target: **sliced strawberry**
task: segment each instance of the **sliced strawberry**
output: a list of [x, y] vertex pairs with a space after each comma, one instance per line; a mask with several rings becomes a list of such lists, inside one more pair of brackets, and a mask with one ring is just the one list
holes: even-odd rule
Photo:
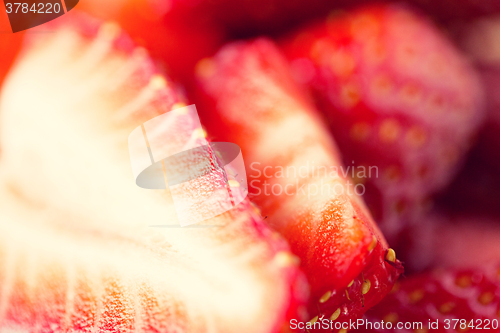
[[[179, 107], [184, 101], [171, 81], [159, 75], [144, 50], [136, 48], [116, 25], [100, 23], [80, 17], [74, 14], [69, 19], [62, 18], [50, 26], [51, 34], [34, 33], [5, 84], [0, 105], [3, 153], [0, 166], [0, 331], [57, 332], [279, 332], [290, 318], [300, 319], [300, 307], [307, 297], [307, 286], [285, 241], [266, 227], [253, 206], [246, 200], [234, 209], [191, 228], [176, 228], [175, 212], [170, 191], [142, 189], [136, 186], [131, 172], [127, 142], [128, 134], [147, 120]], [[199, 138], [202, 133], [182, 112], [173, 111], [174, 118], [162, 128], [168, 136], [176, 133], [176, 138]], [[204, 189], [214, 184], [205, 178], [194, 184]], [[179, 144], [176, 140], [164, 140], [165, 150]], [[167, 229], [149, 227], [152, 225], [170, 225]], [[215, 173], [213, 182], [219, 181]]]
[[[413, 332], [458, 332], [486, 330], [497, 331], [499, 327], [498, 311], [500, 307], [499, 265], [477, 269], [443, 270], [411, 277], [397, 283], [391, 293], [378, 305], [367, 313], [367, 319], [372, 325], [364, 323], [358, 327], [360, 332], [400, 332], [404, 331]], [[386, 325], [380, 329], [374, 329], [380, 326], [382, 319]]]
[[414, 220], [429, 195], [442, 188], [451, 180], [483, 117], [483, 97], [478, 77], [467, 62], [431, 23], [407, 10], [396, 6], [377, 6], [364, 8], [319, 22], [294, 34], [283, 46], [295, 70], [296, 79], [312, 88], [320, 109], [328, 116], [333, 133], [348, 165], [375, 167], [378, 172], [370, 177], [361, 177], [367, 188], [365, 199], [389, 239], [393, 239], [401, 226], [400, 220]]
[[393, 250], [389, 250], [385, 240], [347, 179], [342, 176], [337, 150], [312, 105], [292, 81], [287, 63], [271, 41], [260, 39], [252, 42], [228, 44], [211, 59], [206, 59], [198, 64], [199, 94], [199, 106], [210, 129], [217, 139], [235, 142], [241, 147], [247, 168], [249, 184], [249, 194], [259, 206], [267, 222], [283, 234], [301, 260], [301, 265], [307, 275], [312, 287], [311, 318], [336, 316], [339, 321], [360, 317], [365, 310], [379, 301], [390, 289], [402, 270], [402, 266], [395, 258]]

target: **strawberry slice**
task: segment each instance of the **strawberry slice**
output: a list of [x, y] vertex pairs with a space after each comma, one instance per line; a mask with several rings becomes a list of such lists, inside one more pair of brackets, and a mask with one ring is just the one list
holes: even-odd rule
[[284, 48], [292, 63], [296, 79], [311, 87], [320, 108], [330, 120], [331, 128], [348, 165], [377, 167], [378, 172], [374, 176], [359, 180], [366, 183], [366, 201], [387, 237], [392, 240], [402, 226], [401, 221], [415, 220], [429, 196], [450, 182], [483, 117], [483, 97], [478, 77], [468, 63], [431, 23], [406, 9], [395, 6], [373, 6], [363, 8], [313, 24], [296, 32], [284, 44]]
[[[499, 327], [498, 311], [500, 307], [500, 301], [499, 297], [500, 287], [498, 278], [499, 270], [499, 265], [492, 265], [477, 269], [443, 270], [411, 277], [396, 284], [392, 292], [378, 305], [367, 313], [368, 324], [364, 323], [357, 328], [359, 332], [400, 332], [404, 331], [415, 332], [459, 332], [485, 330], [497, 331]], [[384, 327], [380, 326], [383, 319]]]
[[[301, 307], [307, 296], [307, 285], [285, 241], [265, 225], [248, 200], [231, 210], [190, 228], [178, 228], [170, 192], [165, 190], [148, 190], [137, 187], [131, 174], [127, 140], [131, 131], [150, 119], [183, 105], [184, 101], [173, 82], [159, 75], [144, 50], [136, 48], [117, 26], [78, 16], [73, 12], [71, 19], [62, 18], [49, 27], [51, 34], [32, 33], [23, 53], [10, 73], [1, 94], [0, 114], [3, 155], [0, 164], [0, 331], [17, 330], [36, 332], [278, 332], [289, 319], [300, 319]], [[164, 132], [197, 139], [201, 134], [182, 113], [175, 113], [172, 122], [164, 124]], [[211, 181], [201, 181], [195, 185], [201, 188], [212, 186]], [[166, 150], [177, 143], [172, 140], [163, 142]], [[154, 228], [149, 225], [161, 225], [167, 228]]]
[[335, 146], [310, 103], [293, 82], [286, 62], [273, 43], [263, 38], [252, 42], [228, 44], [211, 59], [206, 59], [199, 63], [197, 72], [200, 85], [198, 95], [207, 124], [218, 139], [234, 142], [241, 147], [247, 167], [249, 183], [249, 193], [267, 218], [266, 221], [286, 237], [295, 253], [301, 260], [301, 264], [311, 284], [312, 298], [310, 305], [311, 318], [332, 318], [340, 322], [360, 317], [366, 309], [375, 304], [387, 293], [402, 271], [402, 267], [383, 237], [349, 182], [341, 174], [339, 157]]

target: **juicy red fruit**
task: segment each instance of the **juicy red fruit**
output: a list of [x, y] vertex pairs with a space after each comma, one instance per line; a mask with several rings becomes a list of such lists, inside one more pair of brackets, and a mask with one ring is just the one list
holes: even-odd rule
[[[216, 134], [217, 140], [235, 142], [242, 148], [249, 179], [249, 194], [260, 208], [268, 223], [283, 234], [301, 260], [301, 265], [311, 283], [312, 295], [309, 308], [310, 318], [317, 320], [321, 317], [332, 318], [338, 322], [361, 317], [364, 312], [383, 298], [402, 271], [402, 267], [359, 198], [349, 189], [346, 179], [318, 173], [312, 165], [328, 168], [341, 165], [335, 145], [310, 102], [292, 81], [288, 65], [273, 43], [263, 38], [254, 41], [235, 43], [225, 46], [211, 59], [203, 60], [198, 67], [199, 92], [198, 105], [211, 133]], [[322, 185], [340, 185], [343, 192], [339, 194], [332, 191], [313, 191], [309, 185]], [[265, 191], [264, 182], [286, 189], [286, 193], [277, 194]], [[306, 176], [287, 171], [280, 175], [270, 170], [285, 169], [290, 166], [299, 170], [307, 170]], [[305, 193], [301, 192], [299, 184], [305, 185]]]
[[[499, 279], [500, 273], [498, 265], [492, 265], [479, 268], [452, 270], [442, 270], [414, 276], [397, 283], [391, 293], [382, 302], [367, 313], [366, 318], [373, 323], [383, 321], [392, 323], [392, 329], [376, 330], [360, 330], [364, 332], [400, 332], [396, 325], [422, 323], [421, 327], [413, 326], [412, 329], [419, 329], [435, 332], [451, 332], [475, 331], [486, 329], [497, 331], [500, 326], [498, 317], [500, 308], [500, 288]], [[429, 326], [429, 322], [435, 323], [437, 319], [439, 327]]]
[[329, 119], [332, 131], [344, 156], [346, 165], [375, 166], [378, 172], [374, 177], [366, 179], [366, 200], [389, 240], [394, 239], [402, 225], [401, 221], [412, 221], [417, 219], [430, 195], [444, 187], [451, 180], [483, 117], [483, 96], [478, 77], [467, 62], [430, 22], [406, 9], [395, 6], [374, 6], [360, 9], [332, 17], [296, 32], [283, 45], [294, 69], [296, 79], [311, 88], [319, 107]]
[[[307, 284], [285, 240], [267, 227], [250, 202], [246, 200], [233, 209], [203, 222], [208, 228], [179, 228], [171, 191], [145, 190], [137, 187], [131, 173], [127, 137], [136, 127], [167, 111], [173, 116], [160, 128], [170, 134], [175, 133], [175, 140], [163, 140], [162, 147], [168, 150], [188, 149], [200, 144], [204, 136], [192, 114], [183, 112], [185, 100], [173, 82], [160, 74], [143, 49], [137, 48], [116, 24], [97, 22], [74, 13], [50, 22], [51, 34], [32, 33], [10, 73], [1, 92], [1, 142], [3, 150], [0, 171], [0, 330], [39, 332], [220, 332], [277, 333], [290, 318], [298, 318], [308, 295]], [[213, 177], [192, 179], [192, 188], [209, 188], [223, 177], [214, 171]], [[150, 226], [171, 224], [169, 230]]]

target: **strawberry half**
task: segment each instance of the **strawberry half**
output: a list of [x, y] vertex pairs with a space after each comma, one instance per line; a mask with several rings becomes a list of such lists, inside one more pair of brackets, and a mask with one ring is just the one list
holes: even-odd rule
[[[130, 168], [127, 139], [132, 130], [148, 120], [183, 105], [184, 100], [170, 80], [159, 75], [144, 50], [136, 48], [116, 25], [101, 23], [73, 14], [70, 19], [61, 18], [48, 27], [50, 34], [33, 33], [22, 55], [10, 73], [1, 94], [2, 154], [0, 167], [0, 329], [39, 332], [79, 331], [84, 332], [279, 332], [285, 322], [297, 316], [307, 296], [307, 286], [285, 241], [265, 225], [253, 206], [246, 200], [234, 209], [191, 228], [176, 228], [175, 212], [169, 191], [140, 189], [134, 182]], [[165, 133], [196, 139], [203, 135], [183, 113], [175, 113], [172, 122], [164, 124]], [[211, 181], [200, 181], [194, 185], [202, 188], [211, 187]], [[177, 142], [171, 140], [164, 143], [166, 150]], [[154, 228], [150, 225], [161, 225], [169, 228]]]
[[242, 42], [226, 45], [211, 59], [206, 59], [198, 64], [199, 104], [211, 133], [216, 133], [217, 139], [235, 142], [241, 147], [247, 168], [249, 184], [249, 194], [261, 209], [266, 221], [285, 236], [294, 252], [301, 260], [301, 265], [311, 283], [312, 295], [310, 306], [311, 318], [331, 318], [340, 322], [359, 317], [370, 307], [377, 303], [387, 293], [402, 271], [402, 267], [376, 226], [361, 200], [341, 173], [339, 156], [335, 145], [322, 125], [312, 105], [293, 82], [286, 61], [272, 42], [263, 39], [246, 43]]
[[402, 226], [401, 220], [415, 220], [429, 196], [446, 185], [451, 180], [483, 117], [483, 96], [478, 77], [467, 62], [430, 22], [399, 6], [375, 6], [360, 9], [336, 16], [295, 32], [283, 46], [290, 60], [297, 80], [311, 87], [319, 107], [329, 119], [332, 131], [339, 145], [346, 164], [377, 168], [377, 173], [371, 177], [359, 179], [366, 187], [365, 200], [390, 241]]
[[[357, 328], [362, 332], [400, 332], [404, 331], [423, 332], [429, 331], [436, 332], [459, 332], [485, 330], [497, 331], [499, 326], [498, 312], [500, 308], [500, 302], [499, 265], [484, 267], [480, 269], [445, 270], [414, 276], [396, 284], [392, 292], [377, 306], [367, 313], [367, 319], [373, 325], [368, 327], [366, 323]], [[385, 324], [384, 329], [374, 329], [376, 322], [379, 328], [382, 319]]]

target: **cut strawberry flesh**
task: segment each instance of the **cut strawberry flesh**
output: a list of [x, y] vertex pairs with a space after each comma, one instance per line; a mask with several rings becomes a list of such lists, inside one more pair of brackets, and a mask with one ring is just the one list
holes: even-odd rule
[[[153, 117], [181, 106], [184, 101], [171, 81], [158, 75], [152, 63], [143, 50], [137, 49], [115, 25], [103, 24], [73, 15], [70, 22], [63, 19], [43, 27], [54, 31], [50, 34], [33, 34], [22, 56], [10, 73], [1, 95], [2, 155], [0, 166], [1, 191], [0, 212], [0, 327], [40, 332], [67, 330], [111, 332], [149, 331], [154, 332], [278, 332], [289, 318], [299, 318], [300, 307], [307, 297], [307, 286], [285, 241], [267, 227], [247, 200], [236, 208], [192, 228], [176, 228], [175, 212], [169, 191], [142, 189], [136, 186], [131, 171], [126, 139], [132, 130]], [[178, 131], [182, 137], [193, 128], [176, 126], [164, 131]], [[165, 229], [148, 227], [151, 225], [170, 225]]]
[[[380, 300], [397, 278], [403, 269], [395, 257], [389, 265], [385, 260], [387, 244], [359, 198], [341, 175], [339, 158], [335, 145], [329, 137], [314, 109], [292, 81], [287, 64], [274, 45], [268, 40], [260, 39], [249, 43], [236, 43], [226, 46], [213, 59], [205, 59], [198, 65], [200, 109], [204, 112], [206, 122], [216, 138], [237, 143], [241, 146], [247, 168], [249, 183], [249, 193], [261, 209], [266, 221], [284, 235], [299, 258], [311, 284], [312, 294], [310, 309], [311, 317], [324, 315], [330, 317], [335, 310], [343, 306], [339, 321], [360, 316], [367, 308]], [[370, 294], [362, 295], [354, 290], [362, 285], [358, 282], [351, 290], [353, 298], [348, 300], [343, 297], [345, 289], [352, 281], [360, 281], [366, 271], [365, 279], [373, 279], [374, 287]], [[315, 167], [331, 168], [336, 167], [340, 175], [320, 174]], [[323, 306], [318, 301], [328, 292], [336, 296]], [[326, 191], [317, 191], [320, 186], [327, 187]], [[281, 194], [276, 194], [273, 188], [281, 189]], [[270, 186], [266, 193], [266, 181]]]

